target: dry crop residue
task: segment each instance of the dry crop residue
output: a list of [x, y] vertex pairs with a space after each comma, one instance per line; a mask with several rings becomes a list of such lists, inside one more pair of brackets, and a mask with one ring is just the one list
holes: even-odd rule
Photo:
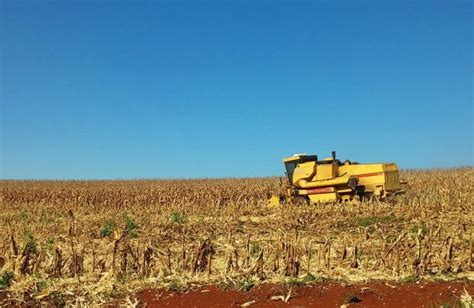
[[356, 282], [374, 279], [389, 281], [415, 281], [419, 279], [473, 279], [472, 272], [474, 195], [473, 191], [474, 167], [448, 170], [403, 171], [400, 176], [409, 183], [408, 192], [389, 202], [368, 201], [360, 205], [289, 206], [275, 209], [266, 206], [267, 197], [279, 191], [279, 178], [236, 179], [101, 181], [0, 181], [2, 208], [0, 215], [0, 288], [20, 299], [26, 295], [38, 301], [101, 303], [134, 298], [136, 293], [146, 287], [179, 290], [193, 285], [214, 284], [232, 290], [246, 290], [262, 283], [282, 283], [296, 286], [337, 279], [349, 282]]

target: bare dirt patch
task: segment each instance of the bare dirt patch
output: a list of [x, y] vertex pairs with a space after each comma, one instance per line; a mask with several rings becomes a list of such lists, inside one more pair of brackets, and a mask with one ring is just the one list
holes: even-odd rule
[[[140, 303], [148, 307], [239, 307], [243, 306], [258, 307], [339, 307], [345, 304], [351, 307], [439, 307], [446, 304], [450, 307], [459, 307], [461, 295], [465, 288], [470, 295], [474, 294], [474, 282], [426, 282], [399, 284], [379, 282], [373, 282], [365, 284], [354, 284], [346, 285], [335, 282], [323, 283], [292, 287], [279, 285], [265, 284], [257, 286], [246, 292], [242, 292], [234, 290], [224, 290], [214, 286], [201, 287], [181, 292], [148, 289], [141, 292], [139, 296]], [[284, 302], [291, 290], [288, 301]]]

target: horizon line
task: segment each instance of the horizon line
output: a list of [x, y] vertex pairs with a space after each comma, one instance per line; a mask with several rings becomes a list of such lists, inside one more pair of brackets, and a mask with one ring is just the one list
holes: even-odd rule
[[[157, 181], [176, 180], [180, 181], [189, 180], [213, 180], [236, 179], [254, 179], [277, 178], [286, 177], [286, 175], [272, 175], [268, 176], [246, 176], [224, 177], [226, 176], [218, 177], [167, 177], [147, 177], [139, 178], [141, 177], [127, 178], [0, 178], [0, 182], [15, 181], [59, 181], [72, 181], [70, 182], [79, 181], [139, 181]], [[474, 165], [460, 165], [462, 166], [446, 167], [418, 168], [403, 168], [399, 169], [400, 172], [413, 171], [435, 171], [450, 170], [465, 169], [474, 168]]]

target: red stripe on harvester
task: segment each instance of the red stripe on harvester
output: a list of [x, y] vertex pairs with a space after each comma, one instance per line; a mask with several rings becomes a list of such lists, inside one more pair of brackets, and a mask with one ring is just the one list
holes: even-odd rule
[[323, 193], [334, 192], [334, 189], [331, 187], [324, 187], [322, 188], [316, 188], [308, 190], [308, 194], [319, 194]]
[[353, 176], [358, 178], [365, 177], [376, 176], [383, 175], [383, 172], [377, 172], [375, 173], [369, 173], [365, 174], [355, 175]]

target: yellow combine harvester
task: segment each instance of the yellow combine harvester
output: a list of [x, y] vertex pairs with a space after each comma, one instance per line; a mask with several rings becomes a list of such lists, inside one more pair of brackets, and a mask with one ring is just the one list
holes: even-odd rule
[[270, 201], [270, 205], [278, 205], [283, 202], [290, 203], [295, 203], [302, 200], [306, 202], [315, 203], [329, 203], [339, 201], [344, 201], [361, 200], [365, 197], [375, 197], [381, 199], [391, 195], [403, 192], [401, 186], [397, 165], [392, 163], [361, 164], [354, 162], [347, 161], [343, 162], [336, 159], [336, 153], [332, 151], [332, 157], [321, 160], [319, 160], [317, 155], [296, 154], [283, 160], [285, 166], [289, 184], [284, 194], [272, 197]]

